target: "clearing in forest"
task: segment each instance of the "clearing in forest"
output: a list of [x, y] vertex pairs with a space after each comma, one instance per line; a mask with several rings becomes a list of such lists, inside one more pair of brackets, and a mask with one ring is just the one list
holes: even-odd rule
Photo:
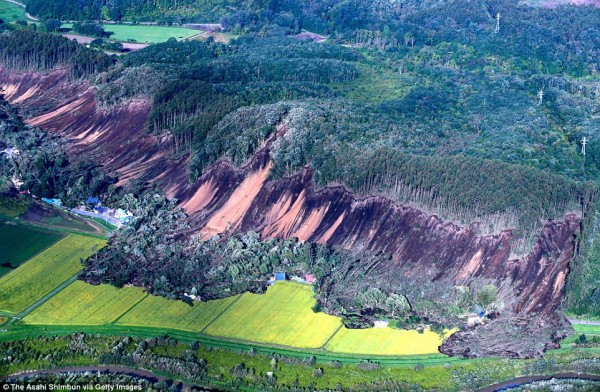
[[96, 252], [105, 245], [106, 241], [94, 238], [76, 235], [69, 235], [29, 260], [18, 268], [7, 274], [0, 279], [0, 310], [13, 313], [20, 313], [79, 272], [82, 268], [80, 260], [85, 259]]
[[62, 238], [62, 234], [40, 228], [36, 228], [22, 225], [7, 221], [0, 220], [0, 277], [14, 269], [24, 262]]
[[24, 318], [23, 322], [27, 324], [60, 325], [99, 325], [108, 324], [112, 322], [145, 297], [146, 293], [142, 289], [132, 287], [118, 288], [105, 284], [94, 286], [78, 280], [74, 282]]
[[122, 325], [176, 329], [194, 332], [199, 332], [204, 328], [228, 307], [232, 303], [238, 298], [238, 296], [204, 302], [194, 302], [194, 306], [190, 306], [182, 301], [168, 299], [161, 297], [149, 295], [120, 319], [116, 324]]
[[0, 19], [7, 23], [22, 20], [26, 20], [25, 13], [25, 8], [15, 4], [6, 1], [0, 0]]
[[[421, 333], [416, 330], [406, 330], [387, 328], [351, 329], [343, 328], [338, 331], [325, 348], [329, 351], [342, 353], [376, 355], [412, 355], [438, 353], [438, 347], [442, 344], [443, 339], [439, 334], [426, 329]], [[447, 331], [445, 337], [448, 337], [453, 331]]]
[[341, 325], [341, 319], [324, 313], [315, 313], [312, 309], [316, 301], [313, 297], [312, 286], [288, 282], [277, 282], [262, 295], [246, 293], [204, 330], [206, 334], [250, 341], [290, 346], [301, 348], [317, 348], [322, 346]]
[[198, 34], [198, 31], [186, 28], [180, 27], [149, 25], [138, 25], [116, 24], [105, 24], [103, 26], [106, 31], [114, 34], [109, 38], [112, 40], [127, 42], [152, 43], [157, 43], [164, 42], [171, 38], [175, 38], [179, 40], [188, 38], [197, 34]]

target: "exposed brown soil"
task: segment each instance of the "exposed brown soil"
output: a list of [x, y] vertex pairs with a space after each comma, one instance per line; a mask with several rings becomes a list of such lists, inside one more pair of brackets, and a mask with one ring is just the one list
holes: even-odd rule
[[[562, 325], [558, 312], [570, 261], [574, 254], [576, 234], [580, 226], [580, 217], [568, 214], [564, 219], [547, 222], [529, 255], [519, 258], [511, 258], [511, 250], [514, 245], [512, 232], [508, 230], [496, 235], [481, 236], [477, 234], [477, 222], [465, 227], [444, 221], [438, 217], [380, 196], [359, 198], [342, 186], [314, 189], [311, 170], [307, 169], [293, 176], [273, 181], [268, 180], [271, 161], [267, 143], [244, 167], [238, 169], [225, 160], [217, 162], [193, 184], [188, 184], [187, 169], [188, 157], [173, 157], [171, 137], [147, 134], [144, 126], [150, 110], [150, 102], [137, 101], [107, 110], [99, 110], [95, 97], [95, 89], [84, 83], [69, 83], [64, 73], [58, 70], [49, 74], [13, 73], [0, 70], [0, 83], [7, 91], [9, 100], [19, 104], [23, 111], [30, 114], [28, 122], [65, 137], [70, 141], [72, 154], [94, 157], [97, 161], [120, 174], [121, 182], [134, 178], [158, 182], [170, 196], [178, 198], [190, 216], [191, 225], [205, 237], [232, 229], [259, 231], [266, 237], [292, 237], [349, 249], [362, 249], [392, 255], [392, 263], [373, 266], [374, 273], [401, 271], [414, 276], [429, 276], [431, 280], [450, 279], [457, 284], [467, 284], [475, 277], [510, 283], [517, 297], [513, 311], [544, 321], [550, 327], [540, 343], [543, 349], [557, 337], [554, 331]], [[446, 353], [470, 355], [463, 350], [476, 338], [469, 330], [453, 335], [446, 345]], [[509, 346], [491, 348], [486, 354], [522, 355]]]

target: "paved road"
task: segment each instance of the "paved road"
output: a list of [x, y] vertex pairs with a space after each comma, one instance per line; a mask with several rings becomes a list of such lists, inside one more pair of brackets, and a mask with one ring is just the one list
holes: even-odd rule
[[600, 321], [588, 320], [574, 319], [568, 318], [568, 321], [572, 324], [591, 325], [600, 326]]
[[71, 209], [70, 211], [76, 214], [82, 215], [84, 216], [98, 218], [103, 220], [115, 226], [120, 226], [121, 222], [117, 219], [115, 218], [102, 215], [86, 211], [77, 209]]

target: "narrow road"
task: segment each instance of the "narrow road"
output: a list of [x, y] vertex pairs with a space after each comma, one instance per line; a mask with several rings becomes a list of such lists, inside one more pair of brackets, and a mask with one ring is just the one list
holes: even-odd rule
[[[3, 0], [5, 1], [19, 6], [23, 8], [26, 8], [26, 5], [20, 2], [13, 0]], [[36, 18], [31, 15], [27, 12], [26, 13], [26, 17], [31, 20], [35, 21], [39, 21], [39, 18]]]
[[8, 323], [10, 324], [15, 321], [23, 319], [26, 316], [54, 296], [76, 280], [77, 280], [79, 273], [66, 281], [54, 289], [30, 306], [16, 316], [13, 320]]
[[589, 325], [600, 326], [600, 321], [588, 320], [575, 319], [567, 318], [568, 321], [572, 324]]
[[89, 217], [98, 218], [103, 220], [117, 227], [121, 225], [121, 221], [117, 219], [112, 217], [109, 217], [95, 213], [89, 212], [90, 211], [79, 210], [74, 208], [70, 210], [73, 213]]

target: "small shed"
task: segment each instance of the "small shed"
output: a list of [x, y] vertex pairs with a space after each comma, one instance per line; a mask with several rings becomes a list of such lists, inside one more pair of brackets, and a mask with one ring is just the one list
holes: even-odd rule
[[275, 280], [278, 281], [284, 281], [286, 280], [286, 276], [285, 272], [276, 272], [275, 275]]
[[374, 328], [387, 328], [389, 323], [389, 321], [384, 319], [385, 320], [378, 320], [374, 321]]
[[312, 274], [306, 274], [305, 277], [305, 281], [308, 283], [314, 283], [316, 280], [314, 275]]

